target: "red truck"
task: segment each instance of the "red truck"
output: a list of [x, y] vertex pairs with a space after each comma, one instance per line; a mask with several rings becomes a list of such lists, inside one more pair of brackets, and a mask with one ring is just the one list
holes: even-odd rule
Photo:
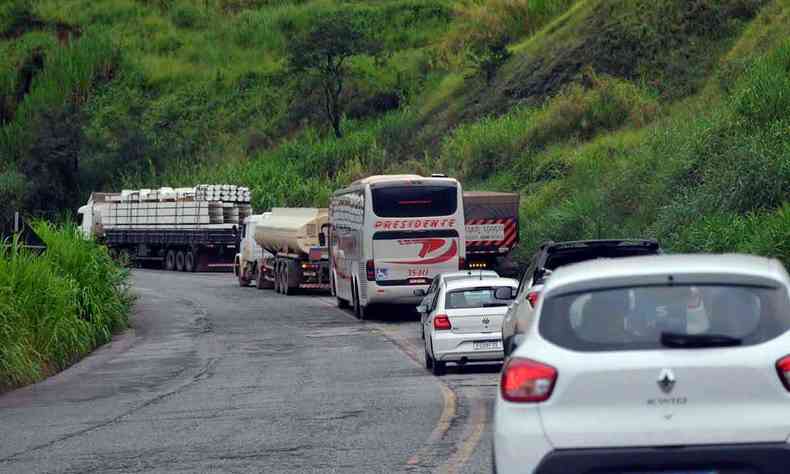
[[468, 269], [492, 269], [503, 275], [509, 275], [517, 270], [507, 257], [519, 242], [519, 211], [520, 195], [516, 193], [486, 192], [473, 192], [464, 192], [465, 231], [466, 235], [466, 260]]

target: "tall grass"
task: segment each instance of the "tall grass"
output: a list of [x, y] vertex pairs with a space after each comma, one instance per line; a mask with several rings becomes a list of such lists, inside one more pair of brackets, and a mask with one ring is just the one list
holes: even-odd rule
[[579, 85], [572, 85], [550, 100], [541, 108], [524, 107], [515, 109], [500, 117], [490, 117], [458, 128], [444, 140], [439, 163], [445, 170], [464, 179], [479, 180], [487, 178], [497, 170], [507, 168], [514, 164], [518, 167], [532, 168], [533, 157], [552, 144], [587, 141], [599, 134], [628, 126], [640, 128], [648, 124], [658, 116], [658, 102], [642, 89], [628, 82], [616, 79], [591, 75], [591, 87], [585, 88]]
[[790, 264], [790, 118], [790, 107], [783, 105], [789, 89], [785, 79], [790, 66], [788, 43], [752, 61], [734, 81], [735, 87], [720, 101], [701, 97], [648, 128], [604, 136], [580, 147], [565, 149], [564, 172], [546, 181], [529, 178], [518, 182], [522, 189], [529, 191], [524, 204], [522, 241], [529, 249], [546, 240], [632, 236], [657, 237], [667, 249], [682, 251], [742, 251], [777, 257]]
[[552, 20], [569, 10], [579, 0], [467, 0], [456, 4], [456, 15], [458, 19], [454, 27], [443, 40], [442, 48], [444, 57], [451, 63], [457, 62], [459, 53], [469, 44], [481, 38], [486, 38], [492, 35], [503, 35], [513, 41], [526, 38], [538, 32]]
[[36, 255], [14, 242], [0, 250], [0, 389], [31, 383], [69, 365], [95, 347], [110, 340], [112, 334], [126, 327], [131, 300], [126, 287], [127, 272], [110, 259], [105, 249], [94, 242], [82, 239], [76, 226], [69, 224], [59, 227], [39, 221], [34, 227], [48, 247], [43, 255]]

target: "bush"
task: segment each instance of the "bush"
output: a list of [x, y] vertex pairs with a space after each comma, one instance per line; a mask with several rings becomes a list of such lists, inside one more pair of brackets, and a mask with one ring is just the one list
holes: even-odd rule
[[170, 12], [171, 19], [174, 25], [180, 28], [192, 28], [200, 26], [203, 20], [203, 12], [196, 6], [190, 3], [178, 3]]
[[108, 342], [113, 333], [125, 328], [131, 301], [126, 288], [127, 273], [110, 259], [105, 248], [82, 238], [76, 226], [69, 224], [59, 227], [40, 222], [34, 226], [48, 247], [44, 255], [38, 256], [14, 244], [0, 252], [0, 389], [32, 382], [66, 367], [98, 345]]

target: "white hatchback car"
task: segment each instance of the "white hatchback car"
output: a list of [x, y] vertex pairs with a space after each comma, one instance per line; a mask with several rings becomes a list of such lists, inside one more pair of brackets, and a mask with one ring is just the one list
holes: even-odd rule
[[437, 293], [429, 308], [421, 306], [418, 311], [427, 314], [423, 324], [425, 336], [425, 366], [436, 375], [443, 375], [448, 361], [463, 365], [469, 362], [500, 361], [503, 357], [501, 334], [501, 326], [504, 315], [512, 301], [518, 282], [508, 278], [474, 278], [447, 282]]
[[[434, 277], [431, 284], [427, 290], [420, 289], [414, 290], [415, 296], [424, 296], [418, 308], [430, 308], [437, 294], [440, 290], [447, 282], [473, 278], [484, 278], [488, 277], [499, 278], [499, 274], [492, 270], [462, 270], [462, 271], [443, 273]], [[424, 329], [425, 320], [428, 316], [426, 312], [421, 312], [420, 336], [423, 340], [425, 336]]]
[[494, 468], [500, 473], [562, 474], [589, 473], [777, 474], [790, 472], [790, 277], [779, 261], [740, 255], [674, 255], [587, 262], [558, 269], [547, 282], [540, 300], [528, 316], [524, 341], [504, 365], [494, 413]]

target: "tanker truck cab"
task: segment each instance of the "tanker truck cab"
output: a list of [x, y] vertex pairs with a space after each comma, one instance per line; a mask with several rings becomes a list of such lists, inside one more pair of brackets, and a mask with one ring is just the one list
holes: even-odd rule
[[268, 218], [272, 214], [269, 212], [263, 214], [251, 215], [244, 219], [240, 231], [241, 240], [239, 246], [240, 251], [236, 256], [234, 263], [234, 272], [238, 279], [240, 286], [245, 287], [254, 281], [257, 288], [268, 288], [269, 286], [259, 273], [260, 266], [265, 258], [271, 257], [270, 253], [266, 251], [256, 242], [255, 237], [256, 226]]
[[465, 238], [463, 195], [460, 183], [455, 179], [444, 177], [425, 177], [414, 175], [387, 175], [365, 178], [334, 194], [330, 208], [329, 248], [334, 291], [340, 306], [353, 305], [357, 317], [366, 317], [366, 308], [373, 304], [418, 304], [432, 279], [438, 274], [460, 270], [464, 266]]

